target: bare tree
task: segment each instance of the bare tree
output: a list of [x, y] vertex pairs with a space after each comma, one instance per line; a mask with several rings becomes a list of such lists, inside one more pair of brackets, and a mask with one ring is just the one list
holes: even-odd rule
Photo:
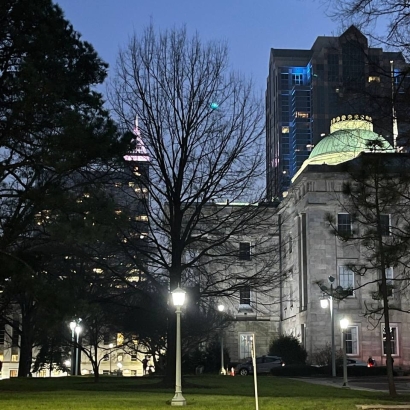
[[[187, 287], [199, 284], [199, 298], [212, 296], [231, 295], [246, 285], [262, 288], [277, 286], [275, 272], [276, 252], [267, 244], [272, 243], [268, 221], [272, 216], [272, 207], [257, 206], [264, 196], [262, 184], [264, 180], [264, 109], [261, 97], [254, 96], [252, 83], [229, 71], [227, 46], [214, 42], [202, 43], [197, 34], [190, 39], [185, 29], [176, 29], [157, 34], [151, 25], [139, 39], [135, 34], [130, 40], [128, 46], [120, 51], [116, 68], [116, 74], [109, 90], [109, 100], [121, 123], [132, 129], [135, 116], [139, 121], [136, 152], [144, 151], [149, 160], [149, 177], [143, 179], [135, 169], [135, 189], [144, 193], [142, 200], [149, 223], [144, 259], [146, 264], [145, 278], [159, 289], [172, 290], [179, 285]], [[244, 262], [241, 271], [230, 269], [234, 257], [238, 258], [240, 241], [256, 229], [265, 229], [257, 246], [252, 246], [252, 257], [255, 262], [260, 255], [261, 264], [255, 264], [251, 274], [247, 273]], [[174, 376], [174, 314], [171, 314], [168, 338], [167, 378], [170, 382]], [[242, 201], [242, 206], [232, 206], [237, 201]]]

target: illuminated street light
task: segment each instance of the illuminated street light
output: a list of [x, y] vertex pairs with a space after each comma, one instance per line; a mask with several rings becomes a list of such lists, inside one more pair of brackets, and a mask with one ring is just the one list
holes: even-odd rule
[[77, 344], [76, 353], [76, 375], [81, 375], [81, 356], [79, 342], [79, 336], [82, 331], [82, 327], [78, 324], [77, 324], [74, 330], [75, 330], [76, 336], [76, 346]]
[[[72, 345], [71, 354], [71, 375], [78, 375], [78, 374], [79, 346], [78, 344], [79, 340], [79, 332], [81, 332], [81, 329], [80, 324], [82, 320], [81, 318], [77, 318], [79, 319], [72, 320], [69, 325], [69, 326], [71, 330], [71, 341]], [[77, 346], [76, 343], [75, 336], [77, 333]], [[79, 328], [79, 330], [76, 329]]]
[[176, 307], [176, 320], [177, 318], [176, 327], [176, 377], [175, 394], [171, 401], [171, 406], [186, 406], [186, 401], [182, 394], [181, 371], [181, 323], [180, 325], [181, 308], [185, 301], [185, 294], [187, 293], [178, 286], [177, 289], [171, 292], [174, 306]]
[[[224, 360], [223, 340], [223, 331], [221, 330], [220, 338], [221, 342], [221, 366], [220, 373], [221, 375], [225, 375]], [[218, 311], [222, 313], [224, 311], [225, 307], [223, 304], [219, 304], [218, 307]]]

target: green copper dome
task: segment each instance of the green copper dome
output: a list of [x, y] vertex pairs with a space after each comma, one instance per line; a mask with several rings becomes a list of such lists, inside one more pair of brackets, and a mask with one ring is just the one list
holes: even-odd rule
[[320, 165], [324, 164], [331, 165], [336, 165], [354, 159], [362, 152], [394, 152], [394, 150], [388, 142], [381, 136], [373, 132], [373, 126], [369, 117], [349, 116], [338, 117], [332, 121], [331, 129], [331, 133], [325, 137], [315, 146], [310, 155], [296, 174], [292, 179], [293, 182], [308, 165]]
[[308, 159], [309, 163], [316, 163], [321, 161], [330, 165], [335, 165], [349, 160], [354, 158], [364, 151], [385, 151], [393, 152], [391, 145], [382, 137], [372, 131], [364, 129], [349, 129], [345, 130], [339, 130], [322, 139], [315, 147], [312, 151]]

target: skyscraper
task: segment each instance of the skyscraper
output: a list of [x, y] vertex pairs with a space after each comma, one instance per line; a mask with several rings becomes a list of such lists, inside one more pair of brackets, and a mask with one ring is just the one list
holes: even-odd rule
[[400, 68], [404, 66], [404, 57], [398, 52], [384, 52], [381, 48], [369, 47], [367, 38], [356, 27], [352, 26], [339, 37], [329, 36], [318, 37], [310, 50], [290, 49], [271, 49], [266, 96], [266, 160], [267, 200], [282, 196], [291, 183], [291, 179], [309, 155], [311, 150], [329, 130], [330, 120], [338, 116], [354, 114], [372, 116], [375, 131], [393, 139], [392, 96], [393, 84], [400, 81]]

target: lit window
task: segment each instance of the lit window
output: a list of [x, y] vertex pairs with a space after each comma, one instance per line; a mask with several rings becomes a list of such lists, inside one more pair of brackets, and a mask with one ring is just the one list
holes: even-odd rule
[[380, 77], [378, 76], [369, 76], [368, 79], [369, 84], [371, 82], [375, 82], [380, 83]]
[[352, 355], [358, 355], [358, 327], [356, 326], [350, 326], [345, 330], [346, 344], [346, 353]]
[[242, 260], [251, 260], [251, 246], [250, 242], [240, 242], [239, 245], [239, 259]]
[[[392, 325], [390, 328], [390, 335], [391, 341], [390, 339], [391, 345], [391, 353], [394, 355], [398, 355], [399, 353], [398, 338], [398, 330], [397, 326]], [[386, 336], [385, 327], [386, 326], [382, 325], [382, 330], [383, 350], [383, 354], [386, 354]]]
[[338, 216], [337, 227], [337, 231], [339, 235], [344, 236], [351, 235], [352, 231], [351, 220], [351, 215], [347, 213], [339, 213]]
[[119, 215], [123, 212], [120, 210], [115, 210], [115, 214], [118, 215]]
[[135, 183], [133, 182], [129, 182], [128, 185], [130, 187], [134, 187], [135, 185]]
[[103, 273], [103, 269], [99, 268], [93, 268], [93, 272], [99, 274]]
[[103, 361], [108, 361], [109, 359], [109, 355], [107, 354], [106, 353], [103, 357]]
[[347, 292], [349, 296], [354, 296], [354, 290], [353, 292], [354, 284], [354, 272], [346, 266], [340, 266], [339, 269], [339, 285], [344, 289], [342, 290], [347, 291]]
[[282, 133], [289, 133], [289, 126], [282, 126]]
[[303, 83], [303, 74], [292, 74], [292, 84], [295, 85], [302, 85]]
[[118, 355], [117, 357], [117, 361], [119, 362], [123, 361], [123, 356], [122, 355]]
[[90, 194], [88, 193], [84, 193], [83, 197], [84, 195], [84, 198], [90, 198]]
[[118, 333], [117, 336], [117, 342], [116, 340], [117, 346], [118, 346], [122, 345], [124, 341], [124, 337], [122, 333]]
[[14, 362], [18, 362], [19, 360], [19, 356], [17, 355], [12, 355], [11, 357], [11, 361]]
[[304, 112], [296, 111], [295, 114], [295, 118], [309, 118], [309, 114], [308, 112]]
[[115, 182], [114, 186], [115, 184], [115, 187], [121, 187], [121, 183], [119, 182]]
[[148, 221], [148, 216], [146, 215], [139, 215], [135, 217], [136, 221]]
[[239, 358], [242, 359], [246, 359], [251, 357], [252, 355], [252, 346], [253, 334], [245, 333], [240, 333], [239, 336], [240, 345], [239, 348]]

